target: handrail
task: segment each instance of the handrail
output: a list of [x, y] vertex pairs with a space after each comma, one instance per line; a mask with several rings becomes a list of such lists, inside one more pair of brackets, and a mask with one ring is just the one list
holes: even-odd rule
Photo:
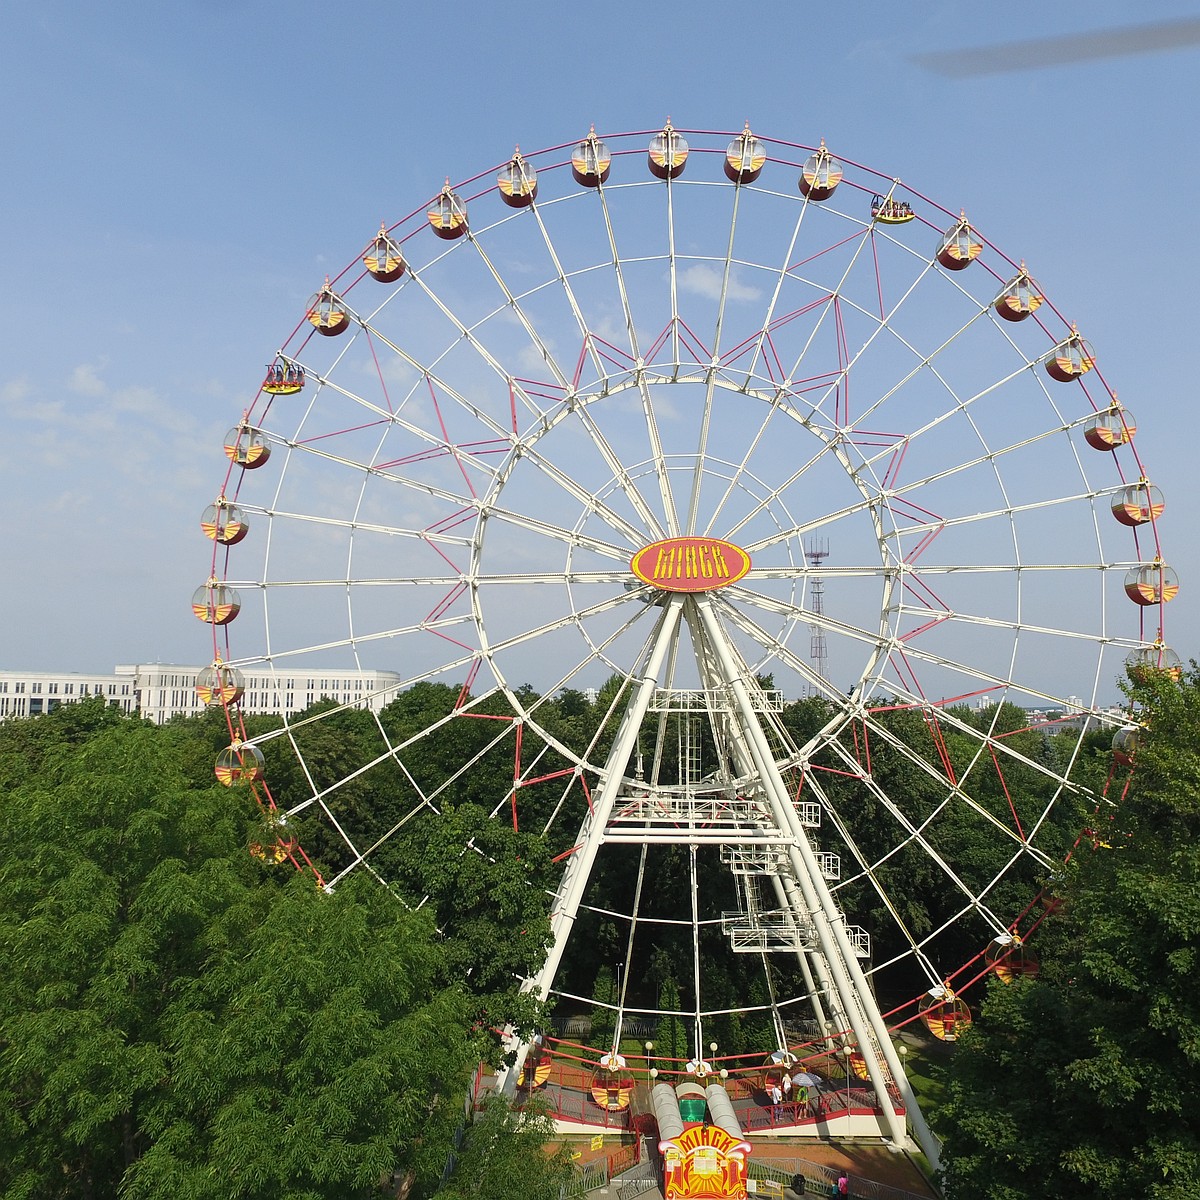
[[[751, 1178], [775, 1181], [787, 1185], [797, 1173], [804, 1177], [810, 1191], [817, 1195], [827, 1194], [842, 1172], [838, 1169], [800, 1159], [784, 1159], [758, 1160], [751, 1158], [749, 1162], [749, 1174]], [[851, 1196], [865, 1200], [929, 1200], [928, 1196], [892, 1186], [856, 1174], [851, 1176]]]

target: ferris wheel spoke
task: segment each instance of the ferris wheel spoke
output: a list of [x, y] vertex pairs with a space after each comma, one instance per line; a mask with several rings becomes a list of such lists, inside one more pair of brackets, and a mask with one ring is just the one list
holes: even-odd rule
[[[485, 250], [480, 239], [468, 229], [468, 238], [504, 295], [506, 309], [514, 313], [536, 351], [552, 374], [557, 384], [565, 393], [571, 390], [571, 382], [524, 309], [518, 297], [510, 288], [491, 258]], [[535, 409], [535, 415], [542, 416]]]
[[[377, 341], [384, 345], [401, 361], [411, 368], [427, 385], [435, 403], [438, 394], [445, 395], [455, 406], [492, 435], [493, 442], [511, 450], [517, 439], [517, 435], [511, 425], [507, 426], [469, 399], [436, 371], [437, 360], [429, 364], [423, 363], [380, 330], [369, 326], [364, 326]], [[442, 428], [440, 437], [418, 425], [397, 419], [397, 423], [415, 436], [432, 444], [444, 446], [456, 451], [459, 449]], [[520, 397], [522, 401], [537, 417], [541, 417], [541, 411], [511, 377], [500, 372], [500, 377], [511, 397]], [[462, 335], [490, 366], [498, 367], [469, 332]]]
[[[423, 273], [412, 270], [412, 281], [456, 330], [459, 336], [476, 354], [515, 397], [519, 399], [536, 422], [545, 418], [542, 410], [488, 349], [477, 333], [478, 325], [484, 324], [488, 318], [484, 318], [475, 326], [466, 325], [424, 279]], [[468, 410], [476, 416], [476, 407], [464, 401]], [[510, 439], [515, 435], [510, 429], [503, 434]], [[497, 430], [503, 428], [492, 422], [488, 423]], [[507, 303], [501, 311], [512, 311]], [[486, 259], [481, 248], [477, 247], [482, 258]], [[463, 399], [456, 395], [456, 400]], [[405, 360], [410, 361], [406, 354]]]
[[[258, 515], [303, 526], [311, 525], [364, 534], [380, 535], [403, 542], [409, 540], [435, 544], [457, 549], [469, 549], [473, 542], [472, 538], [429, 527], [420, 528], [381, 524], [354, 518], [339, 518], [265, 506], [242, 504], [243, 511], [250, 515]], [[441, 493], [437, 498], [450, 500], [457, 505], [464, 505], [464, 498], [454, 494]]]
[[911, 764], [941, 791], [943, 799], [935, 805], [932, 814], [918, 827], [878, 785], [871, 772], [863, 770], [862, 763], [839, 741], [827, 741], [823, 748], [835, 756], [845, 769], [859, 772], [859, 781], [907, 834], [911, 836], [926, 854], [964, 895], [974, 897], [974, 893], [929, 841], [924, 832], [952, 800], [964, 804], [983, 822], [1018, 851], [1030, 853], [1048, 868], [1051, 864], [1049, 858], [1029, 846], [1019, 832], [998, 818], [964, 789], [948, 772], [944, 764], [936, 764], [924, 755], [916, 752], [908, 742], [897, 737], [881, 723], [872, 720], [868, 709], [864, 711], [863, 719], [870, 729], [873, 736]]
[[[634, 611], [626, 620], [601, 641], [593, 644], [589, 638], [590, 651], [564, 673], [529, 706], [526, 716], [533, 719], [540, 709], [548, 705], [559, 692], [568, 687], [592, 664], [604, 661], [609, 649], [628, 635], [644, 618], [644, 611]], [[603, 740], [608, 723], [616, 713], [621, 696], [617, 694], [612, 698], [605, 719], [599, 722], [591, 739], [578, 756], [583, 764], [590, 764]], [[649, 654], [654, 633], [652, 628], [646, 634], [637, 655], [639, 660]], [[569, 758], [575, 757], [571, 750], [555, 740], [546, 738], [547, 745], [552, 745]], [[602, 768], [595, 768], [599, 772], [603, 778]]]
[[[296, 815], [314, 804], [320, 805], [334, 823], [338, 821], [328, 804], [346, 784], [363, 776], [373, 768], [387, 762], [394, 762], [419, 799], [386, 834], [377, 838], [367, 851], [359, 853], [350, 836], [343, 834], [348, 844], [362, 860], [423, 810], [438, 813], [437, 801], [465, 778], [498, 746], [513, 735], [513, 722], [503, 722], [498, 733], [463, 761], [453, 773], [446, 776], [436, 787], [427, 789], [414, 777], [406, 761], [406, 754], [422, 742], [434, 737], [453, 721], [469, 716], [471, 708], [480, 706], [496, 692], [496, 688], [457, 708], [395, 745], [387, 738], [389, 748], [329, 788], [319, 789], [306, 770], [313, 796], [288, 811], [288, 815]], [[295, 733], [306, 725], [314, 723], [314, 717], [293, 722], [277, 733], [287, 737], [295, 747]], [[268, 738], [255, 739], [264, 743]]]
[[[896, 640], [888, 644], [890, 653], [902, 652], [907, 660], [914, 661], [954, 673], [987, 689], [1015, 690], [1028, 697], [1048, 704], [1067, 707], [1066, 698], [1017, 680], [1012, 671], [1006, 676], [937, 653], [925, 651], [915, 639], [906, 641]], [[951, 700], [964, 700], [977, 694], [973, 691], [962, 697], [952, 697]], [[1099, 646], [1101, 641], [1093, 637], [1084, 638]], [[1021, 627], [1031, 632], [1040, 632], [1029, 627]], [[911, 697], [919, 702], [925, 702], [916, 697]]]
[[[763, 445], [769, 427], [779, 410], [777, 404], [768, 404], [763, 417], [735, 470], [728, 480], [723, 493], [718, 500], [707, 523], [705, 533], [710, 536], [731, 498], [736, 492], [747, 472], [749, 464], [755, 454]], [[777, 497], [786, 485], [773, 491], [770, 498], [760, 498], [751, 511], [725, 532], [730, 536], [736, 536], [738, 530], [766, 510], [772, 498]], [[819, 451], [810, 462], [821, 456]], [[794, 482], [794, 476], [788, 483]]]
[[[585, 403], [578, 403], [573, 382], [567, 394], [574, 413], [615, 478], [621, 481], [622, 491], [653, 536], [664, 533], [664, 526], [648, 506], [639, 489], [632, 485], [622, 460], [591, 416]], [[572, 276], [565, 270], [546, 225], [540, 208], [535, 197], [529, 207], [536, 221], [546, 249], [550, 257], [583, 342], [584, 351], [591, 360], [598, 379], [607, 376], [607, 369], [597, 349], [597, 342], [585, 317], [571, 282]]]
[[[651, 455], [659, 488], [665, 528], [668, 536], [678, 536], [680, 531], [679, 515], [676, 509], [660, 433], [644, 371], [637, 370], [636, 381]], [[632, 359], [640, 365], [642, 356], [611, 215], [603, 182], [596, 186], [612, 257], [612, 266], [626, 327]]]
[[[537, 624], [485, 647], [485, 652], [490, 658], [523, 645], [537, 638], [610, 611], [630, 603], [629, 595], [624, 594], [608, 597], [580, 609], [573, 609], [570, 615]], [[630, 625], [643, 616], [644, 609], [631, 618]]]
[[[909, 697], [913, 710], [919, 711], [926, 721], [939, 727], [949, 729], [977, 746], [975, 762], [985, 753], [994, 761], [1000, 758], [1031, 771], [1059, 789], [1083, 793], [1083, 789], [1070, 786], [1058, 772], [1017, 750], [1010, 741], [977, 728], [959, 717], [951, 707], [933, 706], [921, 698]], [[1002, 832], [1005, 838], [1024, 847], [1027, 840], [1019, 828], [1011, 827], [980, 804], [963, 786], [971, 769], [951, 777], [944, 768], [938, 769], [923, 756], [918, 755], [883, 722], [873, 707], [865, 707], [862, 719], [876, 739], [888, 744], [893, 751], [914, 761], [921, 760], [927, 763], [937, 781], [953, 789], [955, 797], [975, 810], [978, 816]], [[1035, 848], [1029, 851], [1037, 857], [1040, 853]], [[1050, 802], [1058, 798], [1056, 792]], [[1045, 865], [1050, 865], [1049, 859], [1045, 859]]]
[[[498, 521], [514, 528], [523, 529], [547, 540], [561, 543], [567, 547], [587, 550], [607, 558], [628, 562], [629, 551], [599, 539], [522, 512], [515, 512], [495, 504], [488, 504], [483, 510], [484, 519]], [[629, 576], [627, 570], [623, 577]]]
[[[751, 555], [779, 544], [802, 539], [807, 534], [815, 532], [842, 520], [876, 510], [884, 500], [878, 493], [869, 493], [860, 500], [823, 514], [801, 524], [793, 524], [747, 544], [744, 548]], [[747, 519], [738, 522], [730, 536], [736, 536], [736, 532], [763, 510], [764, 506], [761, 502]], [[787, 484], [775, 491], [781, 491], [799, 478], [805, 467], [800, 472], [790, 477]], [[810, 466], [817, 460], [815, 455], [805, 466]]]
[[[458, 656], [441, 666], [440, 670], [449, 670], [470, 662], [475, 655], [470, 646], [453, 638], [451, 634], [461, 627], [471, 632], [472, 621], [468, 613], [426, 619], [407, 626], [399, 626], [376, 631], [351, 633], [341, 638], [307, 645], [299, 649], [272, 649], [271, 661], [282, 662], [291, 656], [302, 655], [308, 656], [323, 652], [356, 648], [418, 634], [427, 634], [444, 638], [448, 644], [468, 652], [466, 657]], [[410, 678], [409, 684], [424, 678], [425, 672]]]
[[[642, 544], [646, 536], [646, 530], [639, 529], [632, 523], [623, 517], [593, 492], [582, 486], [554, 462], [535, 448], [522, 447], [522, 456], [538, 466], [546, 478], [560, 487], [586, 510], [596, 515], [616, 533], [626, 538], [630, 545], [635, 546]], [[617, 466], [617, 481], [623, 494], [632, 499], [631, 494], [639, 491], [624, 467]], [[657, 521], [646, 508], [645, 515], [649, 520], [648, 529], [658, 529]], [[607, 445], [602, 436], [596, 431], [601, 443]], [[603, 457], [609, 459], [601, 450]]]
[[[721, 276], [712, 344], [712, 361], [705, 374], [705, 395], [699, 427], [696, 461], [685, 528], [689, 534], [696, 534], [703, 472], [701, 467], [706, 458], [712, 418], [714, 396], [717, 380], [716, 364], [720, 359], [723, 329], [731, 275], [741, 191], [740, 187], [734, 189], [726, 250], [721, 269]], [[672, 277], [672, 319], [675, 329], [679, 320], [674, 269], [674, 229], [672, 220], [671, 239]], [[675, 361], [679, 362], [678, 346], [676, 346]], [[722, 501], [717, 507], [718, 513], [722, 505]], [[711, 519], [708, 528], [712, 528]]]
[[[729, 537], [737, 536], [738, 531], [765, 512], [781, 496], [792, 489], [803, 476], [831, 455], [844, 461], [838, 454], [836, 439], [826, 438], [817, 428], [809, 427], [808, 431], [820, 441], [820, 447], [811, 454], [777, 486], [762, 497], [736, 522], [726, 532]], [[727, 487], [709, 524], [710, 530], [715, 527], [715, 521], [746, 471], [751, 457], [764, 441], [769, 423], [776, 413], [781, 411], [795, 419], [795, 414], [791, 414], [775, 405], [771, 405], [752, 442], [738, 466], [737, 471]]]
[[665, 532], [663, 523], [647, 503], [641, 491], [633, 481], [625, 465], [593, 418], [586, 405], [580, 403], [573, 410], [580, 424], [587, 434], [620, 485], [622, 493], [643, 521], [647, 530], [652, 538], [663, 536]]
[[[858, 243], [840, 276], [834, 284], [824, 292], [826, 299], [817, 320], [785, 376], [785, 387], [797, 379], [798, 374], [831, 311], [836, 314], [836, 307], [854, 268], [870, 241], [871, 227], [864, 225], [858, 238]], [[826, 397], [837, 389], [849, 368], [849, 363], [839, 364], [839, 379], [826, 392]], [[803, 279], [790, 267], [787, 273], [794, 278]]]
[[603, 378], [607, 372], [595, 343], [572, 284], [572, 275], [565, 269], [543, 217], [542, 207], [534, 196], [529, 206], [529, 210], [537, 224], [545, 248], [552, 262], [556, 278], [561, 285], [583, 344], [583, 352], [590, 358], [597, 378]]
[[[421, 448], [394, 463], [374, 464], [339, 454], [323, 445], [345, 433], [362, 431], [362, 425], [353, 430], [325, 431], [284, 440], [290, 453], [309, 455], [357, 472], [370, 473], [406, 486], [418, 486], [436, 497], [462, 503], [462, 495], [423, 483], [418, 484], [388, 469], [393, 466], [422, 461], [442, 454], [454, 456], [460, 463], [469, 465], [488, 478], [494, 477], [495, 469], [488, 466], [477, 452], [465, 452], [442, 435], [436, 435], [395, 413], [390, 413], [348, 389], [328, 383], [322, 385], [352, 403], [361, 405], [376, 417], [381, 430], [394, 427], [413, 437]], [[501, 430], [499, 439], [506, 450], [512, 438]], [[433, 384], [433, 376], [426, 376]]]
[[[969, 471], [985, 468], [994, 471], [999, 462], [1022, 451], [1063, 434], [1065, 430], [1056, 427], [992, 450], [985, 449], [984, 453], [902, 484], [897, 481], [890, 494], [900, 498]], [[905, 440], [904, 449], [922, 433], [932, 431], [932, 424], [922, 430], [916, 431]], [[1082, 418], [1074, 424], [1081, 425], [1086, 418]], [[1100, 493], [1087, 493], [1087, 498]], [[894, 477], [894, 473], [889, 470], [889, 476]], [[937, 425], [945, 418], [939, 418]]]
[[[776, 637], [766, 630], [735, 605], [722, 606], [722, 613], [728, 621], [740, 630], [762, 648], [770, 651], [773, 658], [796, 673], [803, 681], [812, 694], [819, 694], [836, 705], [844, 704], [845, 696], [840, 692], [814, 668], [811, 662], [803, 658], [794, 651], [781, 639]], [[877, 646], [879, 639], [870, 637], [865, 631], [854, 630], [853, 633]], [[792, 611], [792, 618], [800, 624], [800, 615]], [[804, 624], [813, 624], [808, 619]]]
[[[988, 306], [981, 306], [929, 354], [924, 354], [889, 324], [898, 310], [898, 305], [872, 333], [856, 353], [846, 369], [847, 375], [851, 368], [864, 354], [874, 340], [886, 330], [913, 355], [916, 365], [877, 397], [855, 418], [854, 427], [863, 429], [863, 422], [871, 418], [924, 372], [932, 373], [944, 390], [957, 401], [954, 392], [937, 371], [936, 361], [980, 321], [986, 318]], [[990, 394], [1028, 370], [1033, 364], [1023, 358], [1020, 366], [1003, 377], [983, 392], [967, 401], [957, 403], [967, 404]], [[913, 293], [911, 287], [905, 298]], [[926, 276], [924, 272], [918, 281]]]
[[889, 541], [898, 540], [902, 537], [934, 533], [984, 522], [1010, 519], [1021, 514], [1047, 512], [1063, 506], [1090, 502], [1100, 496], [1113, 493], [1110, 488], [1107, 492], [1093, 493], [1081, 493], [1044, 499], [953, 517], [942, 517], [932, 521], [913, 521], [899, 528], [888, 531], [885, 536]]
[[[785, 282], [789, 276], [789, 266], [792, 262], [805, 217], [809, 209], [807, 197], [805, 198], [793, 224], [789, 241], [778, 268], [773, 269], [774, 286], [764, 314], [761, 328], [755, 338], [754, 349], [742, 383], [742, 388], [748, 388], [755, 375], [760, 359], [771, 373], [764, 348], [767, 344]], [[740, 185], [736, 191], [740, 197]]]
[[[886, 644], [886, 638], [877, 630], [869, 630], [838, 619], [827, 613], [817, 613], [809, 609], [802, 609], [787, 600], [777, 598], [749, 587], [745, 580], [726, 589], [729, 598], [771, 614], [792, 620], [799, 624], [815, 626], [826, 632], [838, 634], [852, 639], [875, 650]], [[773, 643], [776, 639], [760, 628], [761, 639]], [[735, 605], [731, 605], [731, 614], [749, 620]]]
[[890, 893], [879, 877], [880, 870], [910, 846], [929, 856], [955, 891], [964, 898], [965, 908], [978, 911], [989, 918], [997, 933], [1006, 928], [951, 866], [928, 846], [923, 830], [943, 812], [948, 800], [936, 807], [924, 823], [914, 824], [875, 789], [877, 799], [895, 820], [902, 834], [901, 839], [881, 858], [873, 861], [863, 850], [828, 793], [822, 786], [816, 772], [809, 772], [805, 783], [820, 800], [823, 812], [829, 816], [841, 842], [848, 850], [857, 867], [857, 874], [844, 878], [836, 885], [835, 894], [860, 880], [865, 881], [873, 893], [886, 908], [910, 953], [914, 955], [932, 984], [939, 984], [943, 977], [925, 952], [924, 946], [901, 915]]

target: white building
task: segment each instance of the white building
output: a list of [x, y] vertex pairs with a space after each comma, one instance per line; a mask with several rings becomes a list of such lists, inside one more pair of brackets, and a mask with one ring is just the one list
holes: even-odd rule
[[0, 671], [0, 720], [41, 714], [52, 711], [62, 704], [97, 695], [105, 697], [108, 704], [128, 713], [134, 711], [136, 704], [134, 684], [130, 678], [115, 673], [110, 675], [73, 673]]
[[[61, 704], [96, 695], [104, 696], [109, 704], [127, 713], [136, 711], [158, 725], [177, 715], [198, 715], [204, 708], [196, 692], [196, 678], [202, 667], [158, 663], [117, 665], [111, 675], [0, 670], [0, 720], [51, 712]], [[263, 669], [244, 673], [245, 693], [239, 707], [247, 714], [288, 715], [299, 712], [324, 697], [339, 703], [378, 711], [396, 697], [402, 678], [392, 671], [302, 668], [286, 671]]]

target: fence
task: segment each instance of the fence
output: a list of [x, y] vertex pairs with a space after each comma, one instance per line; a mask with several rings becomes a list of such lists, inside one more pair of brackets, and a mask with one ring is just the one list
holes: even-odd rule
[[477, 1070], [473, 1087], [464, 1099], [464, 1109], [463, 1114], [453, 1136], [453, 1147], [448, 1156], [439, 1183], [439, 1188], [445, 1185], [456, 1169], [458, 1162], [458, 1152], [461, 1148], [465, 1137], [467, 1128], [474, 1116], [474, 1107], [475, 1093], [479, 1084], [480, 1074]]
[[[560, 1190], [560, 1200], [583, 1195], [595, 1189], [608, 1186], [618, 1176], [636, 1167], [643, 1160], [640, 1140], [620, 1147], [607, 1156], [576, 1165], [573, 1170], [571, 1179]], [[631, 1185], [644, 1183], [646, 1179], [632, 1179], [627, 1182]], [[650, 1177], [650, 1186], [655, 1186], [655, 1179]]]
[[[749, 1166], [750, 1179], [774, 1181], [786, 1187], [796, 1175], [801, 1175], [806, 1181], [806, 1194], [826, 1196], [841, 1172], [837, 1169], [799, 1159], [773, 1159], [768, 1162], [751, 1159]], [[851, 1195], [862, 1200], [929, 1200], [924, 1196], [857, 1176], [851, 1175]]]
[[631, 1120], [629, 1107], [612, 1110], [596, 1101], [592, 1092], [594, 1072], [560, 1062], [556, 1068], [553, 1080], [540, 1093], [552, 1112], [559, 1118], [623, 1132], [630, 1128]]
[[[576, 1038], [584, 1040], [591, 1036], [592, 1018], [586, 1014], [569, 1017], [552, 1017], [549, 1024], [558, 1036]], [[622, 1037], [650, 1040], [657, 1038], [658, 1022], [651, 1019], [641, 1019], [625, 1017], [622, 1022]]]

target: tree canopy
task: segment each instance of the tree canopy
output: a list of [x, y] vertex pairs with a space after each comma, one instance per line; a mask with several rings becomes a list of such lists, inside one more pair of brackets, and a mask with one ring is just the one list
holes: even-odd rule
[[993, 981], [980, 1019], [955, 1050], [947, 1104], [940, 1115], [946, 1142], [948, 1195], [993, 1200], [1057, 1197], [1132, 1196], [1184, 1200], [1200, 1195], [1200, 1126], [1195, 1117], [1200, 1091], [1200, 996], [1194, 983], [1200, 964], [1200, 673], [1194, 668], [1178, 683], [1162, 671], [1133, 685], [1134, 710], [1147, 722], [1128, 791], [1119, 777], [1109, 795], [1124, 797], [1094, 816], [1094, 841], [1074, 856], [1062, 884], [1063, 905], [1043, 927], [1041, 975], [1006, 987]]
[[377, 1196], [399, 1179], [411, 1179], [420, 1195], [434, 1187], [449, 1154], [470, 1075], [488, 1046], [472, 1028], [473, 1000], [452, 978], [445, 947], [426, 915], [410, 913], [374, 881], [321, 891], [308, 874], [268, 869], [245, 852], [257, 813], [246, 795], [196, 781], [178, 731], [113, 716], [95, 702], [0, 727], [0, 890], [0, 972], [0, 1193], [7, 1200], [89, 1197], [297, 1200]]

